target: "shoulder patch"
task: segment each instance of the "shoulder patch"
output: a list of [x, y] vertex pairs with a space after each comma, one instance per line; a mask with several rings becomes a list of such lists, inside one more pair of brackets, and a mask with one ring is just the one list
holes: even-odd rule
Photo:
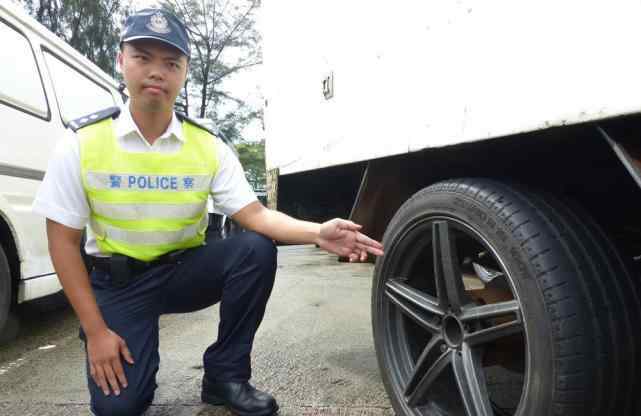
[[206, 131], [211, 134], [215, 136], [218, 136], [215, 132], [208, 128], [204, 126], [195, 120], [185, 115], [184, 113], [176, 112], [176, 115], [178, 119], [182, 122], [187, 122], [201, 129]]
[[120, 113], [120, 107], [109, 107], [109, 108], [84, 116], [69, 122], [69, 127], [75, 132], [84, 127], [95, 123], [102, 120], [106, 119], [110, 117], [117, 118]]

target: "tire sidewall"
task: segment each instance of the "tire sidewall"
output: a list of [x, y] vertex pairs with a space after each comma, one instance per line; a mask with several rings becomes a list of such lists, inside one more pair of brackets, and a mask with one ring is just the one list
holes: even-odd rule
[[1, 245], [0, 247], [0, 334], [3, 332], [8, 320], [12, 302], [12, 282], [8, 260]]
[[526, 355], [526, 377], [523, 394], [518, 415], [551, 415], [554, 388], [553, 343], [551, 335], [551, 326], [548, 320], [541, 289], [538, 284], [533, 271], [528, 266], [527, 256], [507, 225], [496, 213], [476, 200], [458, 193], [424, 190], [415, 195], [401, 207], [388, 226], [383, 239], [386, 255], [378, 259], [375, 267], [372, 297], [372, 313], [374, 337], [377, 356], [384, 384], [396, 412], [400, 415], [408, 414], [404, 403], [399, 402], [399, 398], [402, 394], [398, 386], [394, 386], [386, 369], [392, 359], [385, 345], [386, 318], [383, 313], [384, 284], [392, 258], [396, 253], [395, 248], [407, 232], [417, 223], [431, 217], [445, 217], [456, 220], [475, 230], [490, 246], [501, 260], [506, 271], [511, 277], [512, 288], [521, 305], [529, 354]]

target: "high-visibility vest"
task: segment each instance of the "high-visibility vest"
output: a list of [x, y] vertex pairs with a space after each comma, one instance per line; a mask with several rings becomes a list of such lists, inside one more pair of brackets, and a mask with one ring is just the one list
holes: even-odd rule
[[210, 133], [186, 121], [181, 122], [185, 140], [179, 151], [169, 154], [128, 152], [121, 149], [114, 131], [112, 117], [81, 128], [77, 131], [80, 142], [80, 157], [82, 180], [90, 208], [90, 226], [96, 237], [97, 246], [102, 253], [118, 253], [144, 261], [151, 261], [171, 251], [203, 245], [208, 222], [207, 201], [213, 179], [218, 168], [214, 138]]

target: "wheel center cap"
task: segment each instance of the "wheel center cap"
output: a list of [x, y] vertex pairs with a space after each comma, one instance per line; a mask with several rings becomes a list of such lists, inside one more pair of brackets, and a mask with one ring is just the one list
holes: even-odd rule
[[443, 320], [443, 327], [442, 325], [443, 336], [445, 340], [449, 346], [454, 348], [459, 347], [462, 345], [464, 337], [464, 328], [460, 320], [456, 316], [452, 315], [447, 315]]

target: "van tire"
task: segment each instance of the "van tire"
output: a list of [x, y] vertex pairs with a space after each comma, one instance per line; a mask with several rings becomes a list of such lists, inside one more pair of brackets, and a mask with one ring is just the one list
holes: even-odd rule
[[13, 302], [13, 283], [8, 260], [3, 248], [0, 245], [0, 338], [3, 338], [5, 331], [10, 329], [8, 323], [11, 323], [11, 319], [15, 319], [15, 317], [11, 317], [11, 309]]
[[20, 329], [20, 322], [19, 318], [16, 313], [10, 312], [7, 320], [4, 327], [0, 333], [0, 346], [5, 345], [16, 339], [19, 333]]
[[[634, 283], [615, 249], [595, 223], [579, 208], [570, 206], [549, 195], [531, 192], [519, 186], [486, 179], [458, 179], [441, 182], [419, 191], [400, 208], [388, 226], [383, 238], [386, 254], [376, 262], [372, 295], [372, 320], [376, 353], [384, 384], [397, 416], [441, 414], [449, 416], [461, 413], [462, 392], [485, 391], [486, 398], [475, 401], [477, 396], [468, 393], [468, 401], [491, 414], [566, 416], [616, 414], [627, 415], [640, 414], [632, 393], [638, 386], [640, 341], [634, 335], [639, 333], [641, 308]], [[444, 322], [464, 339], [479, 329], [469, 329], [450, 306], [442, 307], [443, 316], [432, 315], [398, 295], [409, 288], [411, 292], [429, 296], [438, 301], [438, 283], [414, 283], [437, 278], [427, 274], [433, 266], [439, 241], [434, 233], [452, 238], [455, 257], [442, 256], [463, 266], [460, 247], [486, 247], [499, 265], [513, 298], [510, 302], [518, 306], [515, 323], [522, 316], [524, 361], [522, 393], [510, 413], [497, 409], [485, 382], [488, 378], [484, 360], [490, 348], [471, 354], [473, 347], [451, 342]], [[426, 391], [407, 387], [420, 356], [451, 359], [451, 376], [438, 375]], [[408, 318], [408, 310], [423, 314], [434, 335], [423, 335], [413, 319]], [[461, 381], [459, 368], [479, 375], [482, 387], [476, 390]], [[407, 392], [419, 391], [423, 396], [419, 401], [408, 402]], [[433, 368], [427, 360], [421, 371], [427, 373]], [[449, 296], [450, 287], [446, 281], [441, 292]], [[472, 299], [469, 290], [463, 286], [465, 300]], [[521, 354], [518, 346], [509, 356]], [[467, 367], [459, 360], [468, 356]], [[459, 400], [450, 393], [452, 384]], [[435, 347], [428, 355], [425, 345]], [[482, 410], [468, 414], [484, 414]]]

